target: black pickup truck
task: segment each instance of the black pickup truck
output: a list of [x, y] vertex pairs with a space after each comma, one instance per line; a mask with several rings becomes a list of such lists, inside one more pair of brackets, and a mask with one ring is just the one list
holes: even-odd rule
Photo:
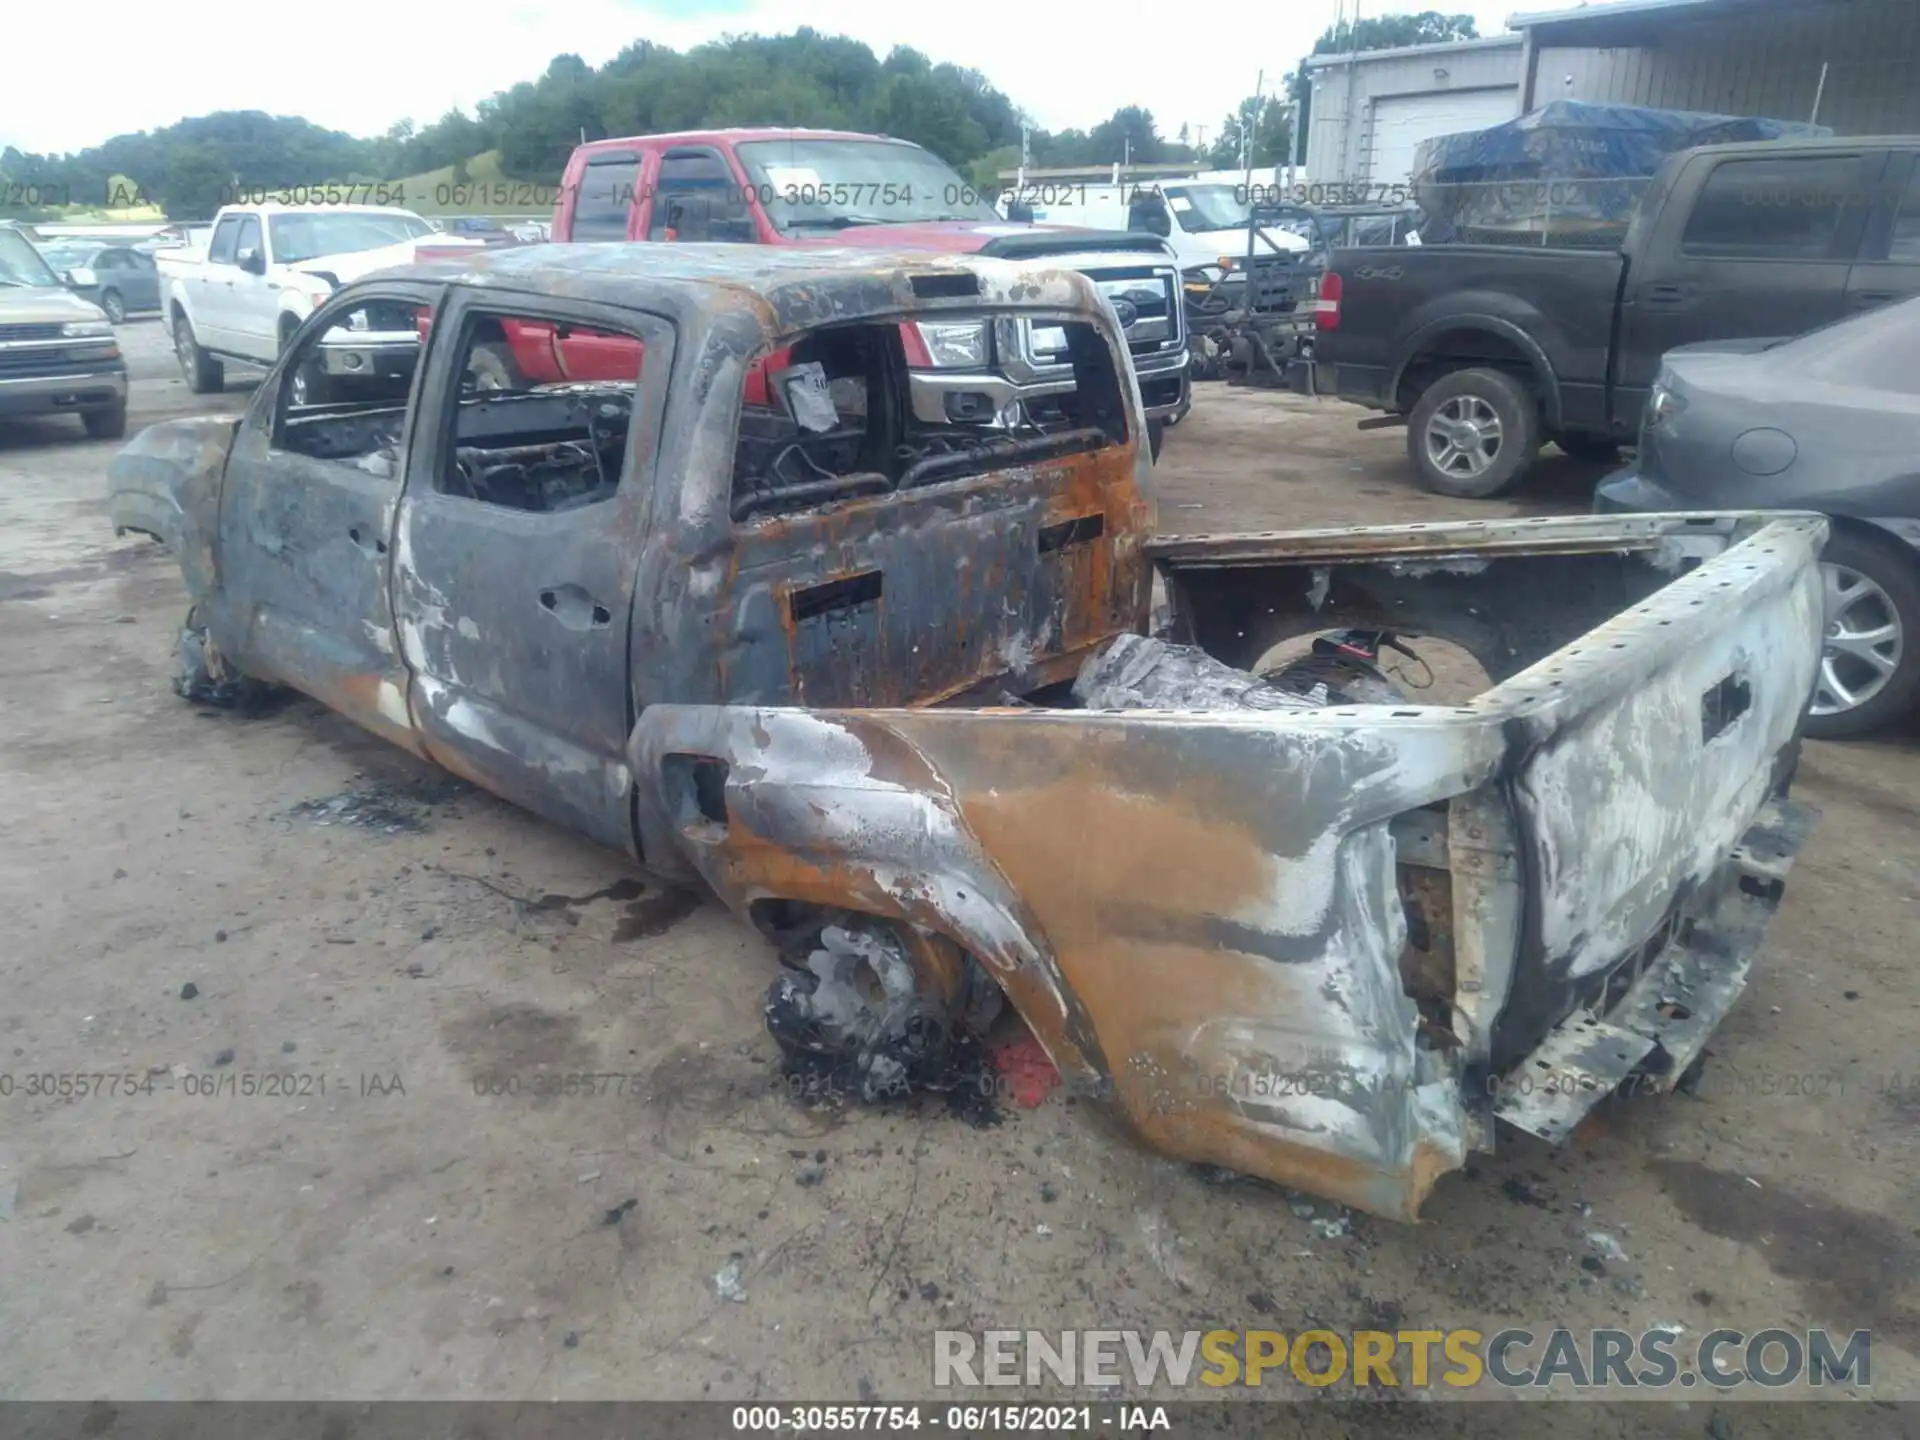
[[1313, 364], [1296, 368], [1294, 385], [1406, 418], [1410, 459], [1428, 489], [1458, 497], [1490, 497], [1518, 481], [1548, 439], [1580, 458], [1605, 459], [1634, 436], [1662, 355], [1678, 345], [1705, 341], [1792, 335], [1920, 290], [1920, 136], [1751, 142], [1698, 148], [1671, 157], [1644, 190], [1619, 250], [1587, 250], [1484, 245], [1349, 248], [1334, 251], [1318, 297]]

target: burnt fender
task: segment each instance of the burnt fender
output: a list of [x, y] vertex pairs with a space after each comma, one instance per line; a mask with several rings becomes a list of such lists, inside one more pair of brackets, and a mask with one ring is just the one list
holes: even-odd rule
[[160, 537], [178, 559], [187, 588], [197, 603], [215, 588], [220, 491], [231, 444], [242, 418], [202, 416], [168, 421], [145, 428], [114, 457], [108, 470], [111, 493], [139, 492], [161, 516], [168, 532]]
[[650, 845], [675, 846], [740, 915], [775, 897], [883, 915], [950, 938], [990, 968], [1077, 1093], [1100, 1095], [1147, 1144], [1182, 1158], [1224, 1165], [1395, 1218], [1412, 1219], [1438, 1176], [1464, 1162], [1469, 1129], [1451, 1056], [1415, 1046], [1419, 1016], [1398, 971], [1407, 929], [1396, 882], [1392, 817], [1485, 784], [1504, 748], [1497, 729], [1438, 713], [1370, 711], [1364, 726], [1325, 712], [1291, 717], [1062, 711], [829, 711], [657, 705], [643, 712], [630, 750]]

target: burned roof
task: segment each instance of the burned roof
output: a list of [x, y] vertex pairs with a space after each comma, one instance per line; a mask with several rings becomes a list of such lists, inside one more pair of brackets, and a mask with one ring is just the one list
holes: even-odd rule
[[1085, 279], [1070, 270], [1037, 268], [1009, 261], [918, 250], [894, 252], [835, 247], [780, 248], [756, 244], [555, 243], [489, 250], [379, 272], [383, 277], [420, 279], [485, 288], [563, 295], [630, 307], [665, 298], [719, 305], [761, 301], [774, 328], [785, 331], [839, 319], [966, 305], [1042, 304], [1082, 312], [1096, 311], [1099, 297]]

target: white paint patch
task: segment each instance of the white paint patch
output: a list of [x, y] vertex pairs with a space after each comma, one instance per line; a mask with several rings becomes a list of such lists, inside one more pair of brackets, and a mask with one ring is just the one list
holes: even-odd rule
[[404, 689], [390, 681], [382, 680], [376, 689], [376, 706], [379, 714], [394, 725], [411, 729], [413, 724]]

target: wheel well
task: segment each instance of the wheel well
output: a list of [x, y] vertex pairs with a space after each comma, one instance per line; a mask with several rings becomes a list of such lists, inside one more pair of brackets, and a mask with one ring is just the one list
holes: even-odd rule
[[299, 317], [289, 312], [282, 312], [279, 319], [279, 340], [283, 347], [299, 329], [303, 323]]
[[1831, 535], [1850, 535], [1855, 539], [1897, 552], [1914, 563], [1915, 568], [1920, 570], [1920, 552], [1898, 535], [1873, 523], [1852, 516], [1826, 513]]
[[1444, 375], [1461, 369], [1488, 368], [1507, 372], [1523, 383], [1542, 405], [1543, 419], [1546, 406], [1541, 379], [1530, 357], [1514, 341], [1488, 330], [1467, 328], [1450, 330], [1423, 343], [1402, 369], [1396, 389], [1395, 404], [1402, 413], [1410, 411], [1427, 388]]

